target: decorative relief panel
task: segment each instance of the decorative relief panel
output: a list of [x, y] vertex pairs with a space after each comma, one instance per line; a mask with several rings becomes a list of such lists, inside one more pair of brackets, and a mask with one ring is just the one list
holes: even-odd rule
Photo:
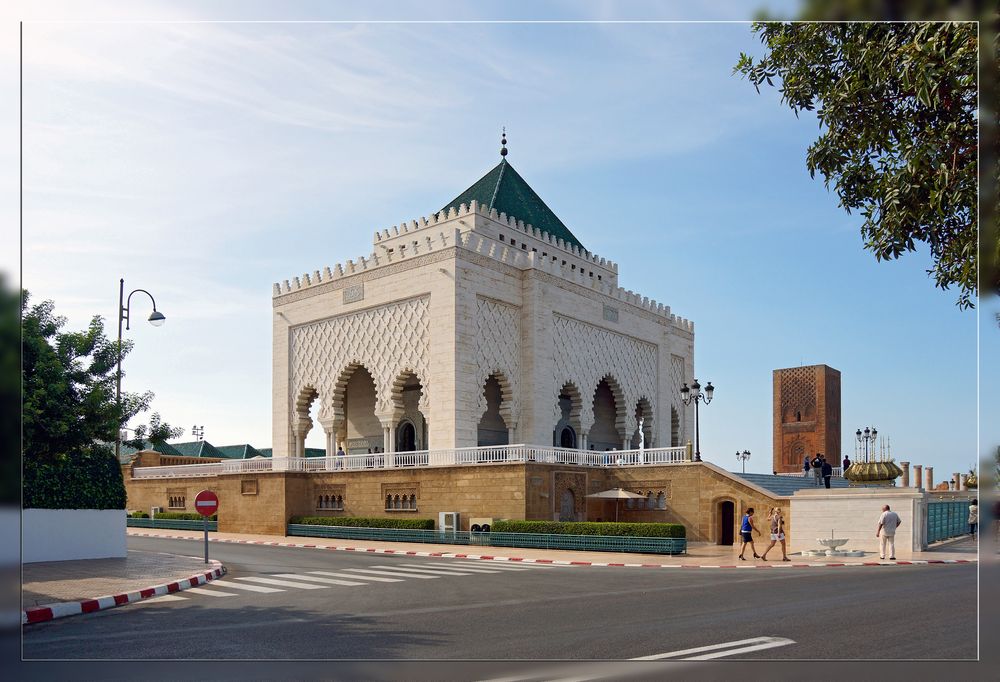
[[414, 371], [422, 385], [422, 404], [426, 403], [428, 393], [429, 299], [425, 296], [352, 313], [293, 328], [290, 337], [291, 381], [289, 388], [291, 411], [290, 418], [294, 418], [296, 397], [308, 386], [315, 388], [321, 401], [320, 416], [330, 410], [334, 386], [340, 373], [351, 363], [363, 364], [376, 382], [376, 412], [393, 411], [392, 392], [394, 380], [405, 370]]
[[476, 349], [478, 380], [477, 388], [479, 415], [485, 414], [487, 407], [484, 385], [491, 373], [500, 372], [504, 377], [500, 379], [503, 399], [508, 405], [501, 404], [501, 413], [509, 427], [518, 420], [520, 401], [520, 363], [521, 315], [519, 309], [511, 305], [478, 296], [476, 315]]
[[363, 300], [364, 298], [364, 282], [362, 282], [349, 286], [343, 290], [343, 303], [347, 304]]
[[781, 371], [780, 387], [781, 391], [781, 408], [784, 422], [786, 410], [792, 413], [801, 412], [805, 420], [807, 414], [815, 415], [816, 403], [816, 394], [815, 371], [813, 367], [799, 367]]
[[684, 357], [672, 354], [671, 356], [670, 375], [670, 396], [669, 403], [676, 411], [681, 418], [681, 433], [677, 435], [683, 440], [683, 423], [684, 407], [683, 402], [680, 396], [680, 391], [685, 381]]
[[610, 374], [620, 386], [624, 395], [627, 433], [632, 434], [637, 426], [634, 414], [636, 405], [640, 397], [649, 400], [652, 413], [656, 415], [657, 393], [657, 345], [559, 315], [553, 314], [554, 373], [551, 378], [553, 394], [552, 420], [554, 424], [561, 418], [557, 397], [559, 389], [569, 380], [580, 390], [582, 398], [581, 422], [586, 430], [594, 422], [592, 396], [602, 378]]
[[603, 307], [603, 318], [604, 320], [616, 323], [619, 321], [619, 313], [618, 309], [611, 306], [605, 304]]

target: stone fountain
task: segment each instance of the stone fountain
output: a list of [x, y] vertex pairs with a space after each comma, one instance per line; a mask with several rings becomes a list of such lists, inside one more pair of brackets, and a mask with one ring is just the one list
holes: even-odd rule
[[834, 530], [831, 530], [831, 538], [817, 538], [817, 542], [826, 549], [805, 550], [800, 553], [804, 556], [837, 557], [860, 557], [864, 556], [864, 552], [859, 550], [840, 550], [839, 547], [850, 541], [846, 538], [836, 538]]

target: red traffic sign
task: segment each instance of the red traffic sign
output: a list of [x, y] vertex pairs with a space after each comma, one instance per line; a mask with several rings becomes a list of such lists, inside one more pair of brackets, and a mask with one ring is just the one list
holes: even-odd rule
[[214, 492], [207, 490], [200, 491], [195, 499], [195, 507], [196, 511], [204, 516], [210, 516], [217, 512], [219, 504], [219, 500], [217, 496]]

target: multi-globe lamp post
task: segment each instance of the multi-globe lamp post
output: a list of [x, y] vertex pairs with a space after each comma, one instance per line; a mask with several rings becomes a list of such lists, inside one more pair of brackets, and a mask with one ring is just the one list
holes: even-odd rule
[[751, 451], [745, 450], [741, 452], [737, 451], [736, 454], [737, 459], [741, 460], [742, 466], [742, 473], [745, 473], [745, 466], [746, 462], [751, 456]]
[[871, 445], [871, 453], [874, 454], [876, 437], [878, 433], [876, 427], [866, 427], [863, 432], [860, 428], [856, 432], [856, 438], [859, 445], [859, 450], [856, 456], [864, 455], [864, 461], [868, 461], [869, 457], [869, 442]]
[[147, 319], [154, 326], [159, 327], [165, 323], [165, 315], [157, 310], [155, 300], [149, 292], [143, 289], [136, 289], [130, 292], [126, 298], [124, 294], [124, 279], [121, 278], [120, 285], [118, 328], [117, 364], [116, 389], [116, 403], [118, 415], [118, 425], [116, 429], [115, 455], [116, 459], [120, 458], [122, 416], [123, 416], [121, 397], [122, 323], [125, 322], [125, 330], [129, 329], [130, 300], [132, 295], [138, 292], [146, 294], [151, 300], [153, 307], [153, 311]]
[[699, 409], [699, 403], [703, 402], [706, 404], [710, 403], [714, 394], [714, 388], [711, 382], [707, 382], [703, 393], [700, 382], [695, 378], [690, 388], [685, 382], [680, 391], [683, 404], [686, 406], [693, 402], [695, 407], [695, 423], [696, 429], [695, 452], [694, 461], [701, 461], [700, 452]]

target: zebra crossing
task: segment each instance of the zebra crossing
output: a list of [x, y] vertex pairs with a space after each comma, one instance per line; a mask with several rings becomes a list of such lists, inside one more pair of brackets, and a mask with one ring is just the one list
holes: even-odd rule
[[362, 568], [337, 567], [333, 570], [314, 570], [301, 572], [227, 577], [185, 590], [181, 593], [169, 594], [138, 602], [135, 606], [159, 603], [190, 600], [197, 597], [221, 598], [280, 593], [289, 590], [321, 590], [339, 587], [360, 588], [376, 584], [447, 578], [457, 578], [490, 574], [556, 571], [569, 569], [573, 566], [546, 564], [524, 564], [500, 565], [478, 561], [449, 560], [448, 565], [441, 562], [415, 561], [394, 561]]

